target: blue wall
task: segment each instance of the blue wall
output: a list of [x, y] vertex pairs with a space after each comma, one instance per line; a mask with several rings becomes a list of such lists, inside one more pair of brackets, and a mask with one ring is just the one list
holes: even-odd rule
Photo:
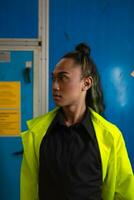
[[[72, 0], [50, 0], [50, 54], [50, 73], [61, 56], [65, 53], [73, 49], [76, 44], [83, 41], [88, 43], [92, 50], [91, 55], [94, 59], [97, 65], [101, 78], [106, 106], [105, 117], [117, 125], [122, 131], [126, 141], [126, 143], [131, 161], [134, 168], [134, 159], [133, 146], [134, 136], [133, 132], [134, 116], [134, 98], [133, 94], [134, 84], [134, 79], [131, 75], [131, 73], [134, 69], [134, 63], [133, 59], [134, 51], [134, 38], [133, 40], [134, 32], [134, 1], [130, 0], [114, 0], [104, 1], [96, 0], [92, 1], [86, 0], [82, 1]], [[49, 107], [51, 110], [54, 106], [53, 101], [50, 101]], [[52, 99], [51, 88], [51, 79], [50, 81], [50, 94], [49, 99]]]

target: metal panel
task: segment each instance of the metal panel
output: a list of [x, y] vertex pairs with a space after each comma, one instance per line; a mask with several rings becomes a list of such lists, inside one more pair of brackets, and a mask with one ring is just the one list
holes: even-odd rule
[[0, 139], [0, 156], [1, 160], [0, 169], [0, 199], [3, 200], [9, 200], [7, 199], [14, 200], [19, 200], [20, 186], [20, 171], [21, 165], [22, 155], [16, 155], [15, 152], [23, 151], [22, 150], [22, 148], [21, 139], [16, 137], [9, 138], [9, 137], [6, 138], [2, 137]]
[[0, 1], [0, 38], [38, 38], [38, 0], [21, 0], [17, 1], [15, 0], [9, 1], [11, 0], [6, 0], [4, 1]]
[[[38, 100], [39, 96], [38, 72], [39, 74], [38, 63], [38, 49], [35, 48], [25, 47], [25, 49], [21, 47], [11, 48], [1, 47], [0, 52], [8, 52], [9, 54], [8, 59], [2, 62], [2, 56], [0, 63], [0, 81], [21, 81], [21, 131], [26, 130], [26, 120], [30, 119], [38, 114], [39, 101]], [[17, 152], [21, 152], [23, 148], [21, 142], [21, 137], [10, 137], [4, 136], [0, 138], [0, 156], [1, 160], [0, 171], [0, 200], [7, 200], [10, 196], [10, 200], [15, 200], [19, 199], [20, 181], [20, 170], [22, 157], [22, 153], [20, 154]], [[26, 64], [27, 66], [32, 63], [29, 76], [30, 74], [30, 82], [26, 78], [25, 74]], [[36, 87], [33, 86], [36, 85]], [[4, 55], [3, 58], [4, 60]], [[34, 97], [34, 102], [33, 100]]]

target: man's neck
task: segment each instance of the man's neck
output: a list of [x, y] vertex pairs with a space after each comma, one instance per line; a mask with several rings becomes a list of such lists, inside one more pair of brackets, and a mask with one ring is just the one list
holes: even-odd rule
[[86, 109], [86, 105], [82, 105], [81, 108], [79, 105], [78, 107], [76, 106], [63, 107], [63, 109], [62, 107], [65, 119], [65, 124], [68, 126], [70, 126], [74, 124], [79, 123], [82, 119], [85, 113]]

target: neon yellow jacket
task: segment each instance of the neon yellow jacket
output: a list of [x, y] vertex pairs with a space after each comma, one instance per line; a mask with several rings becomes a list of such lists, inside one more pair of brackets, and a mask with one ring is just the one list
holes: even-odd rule
[[[100, 151], [102, 163], [103, 185], [102, 190], [102, 196], [103, 200], [134, 200], [134, 178], [130, 162], [128, 157], [127, 152], [123, 138], [121, 133], [117, 127], [106, 120], [98, 114], [91, 109], [91, 116], [95, 131]], [[20, 200], [39, 200], [38, 193], [38, 180], [39, 158], [39, 152], [40, 146], [42, 139], [47, 131], [47, 130], [55, 116], [57, 112], [57, 108], [43, 116], [28, 121], [28, 130], [22, 133], [22, 140], [23, 144], [24, 152], [21, 169], [21, 186], [20, 190], [21, 194]]]

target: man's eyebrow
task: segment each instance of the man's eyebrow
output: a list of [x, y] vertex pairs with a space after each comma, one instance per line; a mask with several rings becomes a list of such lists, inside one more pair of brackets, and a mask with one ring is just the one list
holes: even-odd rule
[[[65, 71], [61, 71], [56, 73], [56, 74], [61, 75], [68, 74], [70, 73]], [[53, 72], [51, 74], [53, 77], [55, 73]]]

